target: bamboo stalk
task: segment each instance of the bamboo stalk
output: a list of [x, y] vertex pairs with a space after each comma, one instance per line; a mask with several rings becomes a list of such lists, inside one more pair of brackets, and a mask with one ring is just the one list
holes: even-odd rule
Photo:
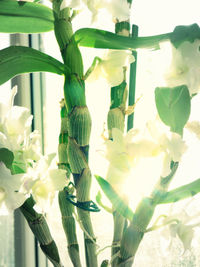
[[[81, 53], [75, 41], [71, 38], [73, 33], [70, 14], [70, 9], [66, 8], [60, 11], [60, 6], [63, 0], [53, 0], [53, 6], [55, 22], [55, 35], [59, 45], [64, 62], [70, 71], [71, 72], [65, 75], [64, 93], [65, 103], [68, 115], [68, 135], [69, 133], [67, 149], [68, 157], [70, 166], [74, 179], [75, 186], [77, 191], [76, 196], [79, 202], [84, 202], [89, 200], [89, 195], [91, 179], [91, 174], [88, 165], [88, 160], [89, 140], [91, 129], [91, 120], [89, 112], [86, 105], [85, 90], [85, 86], [83, 78], [83, 66]], [[79, 219], [84, 229], [85, 250], [86, 262], [87, 267], [97, 267], [97, 260], [95, 238], [89, 212], [78, 208]], [[83, 190], [86, 188], [87, 186], [87, 190]]]
[[148, 198], [143, 198], [137, 207], [133, 218], [130, 224], [124, 232], [121, 243], [120, 256], [119, 263], [116, 267], [131, 267], [134, 261], [135, 255], [144, 235], [154, 213], [154, 211], [159, 202], [162, 198], [163, 195], [159, 194], [161, 193], [167, 192], [169, 186], [176, 172], [178, 167], [178, 163], [174, 163], [170, 174], [166, 177], [161, 177], [158, 183], [155, 187], [150, 197]]
[[[68, 246], [68, 251], [69, 255], [74, 267], [79, 267], [83, 266], [81, 264], [79, 252], [79, 247], [77, 239], [76, 230], [76, 225], [75, 220], [73, 214], [74, 210], [74, 206], [67, 200], [66, 195], [68, 193], [74, 193], [69, 191], [71, 189], [62, 189], [64, 190], [60, 191], [58, 197], [60, 210], [62, 217], [62, 223], [64, 231], [66, 236]], [[58, 151], [59, 161], [58, 167], [67, 171], [67, 176], [70, 177], [70, 173], [68, 158], [67, 154], [68, 132], [68, 128], [67, 111], [65, 106], [61, 100], [61, 126]]]
[[[127, 97], [127, 91], [126, 87], [127, 85], [124, 76], [124, 80], [119, 86], [113, 87], [111, 89], [111, 104], [110, 109], [108, 113], [107, 122], [109, 134], [109, 139], [112, 139], [112, 130], [113, 128], [117, 128], [124, 132], [125, 124], [125, 109]], [[116, 256], [117, 254], [120, 250], [120, 244], [124, 228], [125, 222], [124, 216], [120, 215], [117, 211], [113, 211], [113, 225], [114, 229], [112, 245], [111, 254], [112, 259], [111, 264], [112, 267], [118, 266], [117, 265], [119, 261], [119, 256]], [[122, 22], [117, 22], [115, 25], [115, 33], [119, 35], [129, 36], [130, 29], [130, 25], [129, 21], [124, 21]], [[126, 70], [123, 71], [126, 73]]]
[[20, 208], [20, 210], [26, 219], [33, 233], [40, 244], [40, 246], [42, 250], [49, 260], [53, 263], [54, 267], [62, 267], [57, 247], [51, 235], [46, 221], [43, 215], [42, 214], [38, 214], [34, 209], [35, 202], [31, 195], [24, 203]]

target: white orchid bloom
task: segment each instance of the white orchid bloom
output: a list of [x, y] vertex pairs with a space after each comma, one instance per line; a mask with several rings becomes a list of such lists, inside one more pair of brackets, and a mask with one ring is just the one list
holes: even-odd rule
[[183, 84], [187, 86], [191, 95], [198, 93], [200, 89], [200, 49], [199, 51], [200, 44], [200, 40], [196, 40], [192, 43], [188, 41], [183, 42], [176, 50], [176, 48], [172, 46], [172, 62], [169, 70], [166, 74], [165, 77], [167, 85], [167, 86], [172, 87], [178, 86]]
[[25, 202], [26, 198], [26, 194], [22, 191], [24, 174], [20, 174], [12, 175], [9, 169], [7, 169], [3, 162], [0, 162], [0, 209], [5, 205], [8, 211], [12, 211], [17, 208], [19, 207]]
[[104, 55], [102, 59], [97, 65], [94, 70], [89, 77], [89, 81], [97, 80], [98, 78], [102, 77], [107, 80], [107, 81], [111, 87], [114, 86], [121, 84], [124, 79], [124, 71], [123, 67], [129, 66], [131, 63], [135, 61], [134, 57], [131, 53], [131, 51], [121, 50], [108, 50]]
[[112, 15], [113, 19], [117, 19], [119, 22], [124, 21], [125, 21], [129, 20], [130, 16], [130, 2], [129, 4], [127, 0], [114, 0], [110, 1], [107, 1], [106, 8], [110, 13]]
[[170, 165], [171, 165], [171, 161], [178, 162], [180, 161], [183, 154], [186, 151], [187, 147], [185, 143], [180, 135], [176, 133], [168, 133], [162, 130], [161, 122], [158, 120], [154, 120], [156, 121], [151, 121], [147, 123], [147, 128], [151, 136], [154, 141], [159, 147], [160, 152], [163, 152], [163, 157], [164, 155], [163, 162], [163, 168], [161, 176], [165, 177], [170, 174], [171, 170]]
[[140, 158], [156, 156], [159, 153], [157, 144], [156, 144], [149, 140], [141, 137], [140, 133], [137, 129], [131, 130], [125, 135], [117, 128], [112, 128], [112, 134], [113, 140], [108, 140], [105, 142], [106, 148], [106, 159], [110, 162], [110, 166], [107, 174], [107, 178], [110, 183], [116, 188], [120, 188], [120, 186], [123, 182], [125, 177], [127, 177], [132, 168], [134, 167]]
[[9, 97], [4, 99], [0, 99], [0, 109], [1, 113], [0, 122], [0, 147], [5, 147], [12, 151], [20, 150], [22, 149], [22, 145], [24, 141], [27, 136], [32, 120], [32, 116], [27, 108], [17, 106], [13, 106], [13, 104], [14, 98], [17, 92], [17, 88], [15, 86], [10, 92], [10, 93]]
[[[171, 215], [166, 217], [163, 221], [163, 225], [168, 225], [161, 233], [164, 238], [167, 239], [171, 236], [170, 246], [168, 247], [170, 247], [172, 243], [172, 239], [178, 237], [182, 243], [184, 248], [183, 254], [186, 250], [190, 250], [191, 248], [192, 241], [194, 237], [194, 228], [198, 226], [200, 226], [200, 222], [198, 222], [195, 220], [199, 217], [199, 213], [195, 215], [191, 216], [190, 217], [184, 209], [180, 213]], [[194, 220], [195, 222], [196, 223], [192, 223]]]
[[31, 133], [30, 134], [26, 139], [24, 143], [23, 152], [23, 156], [25, 160], [30, 161], [38, 161], [42, 156], [41, 151], [40, 140], [40, 136], [37, 130], [36, 130]]
[[47, 211], [51, 204], [55, 196], [56, 191], [62, 190], [67, 184], [67, 182], [66, 171], [61, 169], [53, 168], [52, 163], [52, 161], [55, 156], [55, 154], [51, 154], [51, 155], [44, 157], [41, 158], [33, 167], [28, 169], [25, 181], [24, 186], [26, 190], [31, 192], [36, 202], [36, 208], [39, 208], [40, 211], [45, 212]]

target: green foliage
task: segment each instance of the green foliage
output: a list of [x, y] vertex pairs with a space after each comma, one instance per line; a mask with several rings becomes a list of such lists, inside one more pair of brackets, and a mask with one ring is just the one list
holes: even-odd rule
[[16, 46], [11, 46], [0, 51], [0, 85], [17, 75], [22, 73], [37, 72], [41, 71], [42, 72], [50, 72], [55, 73], [61, 75], [65, 73], [65, 65], [60, 62], [54, 58], [46, 54], [36, 50], [28, 47]]
[[43, 5], [36, 3], [27, 2], [21, 1], [10, 1], [0, 0], [0, 32], [11, 33], [36, 33], [47, 32], [53, 30], [54, 26], [54, 22], [53, 13], [51, 9]]
[[179, 134], [182, 135], [184, 125], [185, 125], [189, 117], [191, 104], [189, 92], [187, 86], [183, 85], [172, 88], [164, 87], [157, 87], [155, 90], [155, 98], [157, 110], [160, 117], [163, 122], [168, 126], [169, 126], [171, 131]]
[[128, 206], [119, 196], [112, 187], [106, 180], [99, 176], [95, 175], [95, 177], [97, 180], [101, 188], [105, 194], [111, 202], [115, 210], [117, 211], [123, 216], [127, 219], [131, 221], [134, 215], [132, 211]]
[[7, 168], [11, 169], [12, 163], [14, 159], [14, 156], [12, 152], [6, 148], [0, 148], [0, 162], [3, 162], [6, 166]]
[[200, 29], [198, 25], [196, 24], [191, 24], [193, 25], [183, 26], [183, 25], [175, 27], [175, 28], [172, 34], [171, 35], [170, 40], [173, 45], [177, 48], [181, 45], [181, 43], [185, 41], [194, 42], [195, 39], [200, 39]]
[[200, 179], [198, 179], [194, 181], [193, 182], [182, 186], [174, 189], [168, 192], [164, 193], [161, 196], [158, 203], [159, 204], [173, 203], [184, 199], [192, 197], [200, 192]]
[[170, 35], [171, 34], [163, 34], [155, 36], [143, 37], [134, 38], [130, 37], [127, 37], [115, 34], [111, 32], [106, 31], [92, 28], [82, 28], [75, 32], [73, 36], [74, 39], [80, 46], [97, 48], [112, 49], [134, 49], [132, 50], [139, 48], [152, 48], [156, 49], [159, 48], [159, 42], [161, 41], [168, 40]]

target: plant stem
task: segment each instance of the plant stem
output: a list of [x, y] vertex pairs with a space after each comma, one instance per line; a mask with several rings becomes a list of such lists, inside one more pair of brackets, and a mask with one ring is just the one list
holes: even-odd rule
[[[62, 221], [63, 229], [64, 229], [67, 240], [68, 246], [68, 251], [69, 255], [74, 267], [79, 267], [83, 266], [81, 264], [79, 252], [79, 247], [76, 234], [76, 225], [75, 220], [73, 214], [74, 210], [74, 206], [67, 200], [66, 194], [69, 193], [74, 193], [72, 192], [74, 191], [70, 192], [70, 189], [63, 189], [63, 191], [60, 191], [58, 197], [59, 201], [59, 205], [62, 217]], [[67, 111], [63, 101], [61, 101], [61, 127], [59, 139], [59, 145], [58, 150], [59, 162], [58, 167], [67, 171], [67, 175], [69, 179], [70, 176], [70, 171], [68, 158], [67, 153], [68, 134], [67, 119]]]
[[[68, 138], [67, 151], [70, 168], [73, 175], [76, 189], [76, 194], [77, 202], [84, 204], [84, 202], [90, 201], [91, 174], [88, 165], [89, 140], [91, 129], [91, 119], [89, 111], [86, 105], [85, 88], [83, 77], [83, 66], [81, 54], [77, 44], [72, 39], [73, 32], [71, 23], [70, 10], [68, 7], [60, 11], [60, 6], [63, 0], [53, 0], [53, 6], [55, 22], [55, 35], [58, 42], [65, 65], [70, 69], [70, 73], [67, 73], [65, 77], [64, 92], [65, 103], [68, 116], [67, 118], [68, 122]], [[77, 207], [80, 222], [84, 230], [86, 262], [87, 267], [97, 267], [97, 260], [95, 238], [89, 212], [81, 209]]]
[[178, 167], [178, 163], [172, 163], [172, 167], [171, 172], [167, 177], [161, 177], [158, 183], [149, 198], [143, 198], [137, 207], [132, 220], [127, 228], [124, 232], [122, 239], [120, 252], [121, 256], [120, 261], [118, 267], [131, 267], [134, 261], [134, 257], [146, 231], [147, 227], [150, 222], [157, 204], [161, 198], [162, 200], [162, 195], [160, 195], [160, 192], [168, 194], [166, 192], [168, 188], [170, 183], [176, 172]]
[[[125, 109], [127, 97], [127, 90], [126, 86], [127, 86], [125, 79], [126, 73], [126, 69], [124, 69], [124, 81], [118, 86], [112, 87], [111, 90], [111, 103], [110, 110], [108, 114], [107, 120], [109, 135], [109, 139], [112, 139], [112, 130], [113, 128], [117, 128], [124, 132], [125, 124]], [[113, 267], [117, 266], [119, 259], [118, 255], [117, 257], [116, 255], [120, 250], [120, 244], [124, 228], [125, 222], [125, 218], [120, 214], [116, 211], [114, 211], [113, 214], [114, 231], [113, 236], [111, 255], [112, 258], [111, 265]], [[129, 21], [122, 21], [124, 22], [119, 22], [115, 24], [115, 30], [116, 34], [120, 35], [129, 36], [130, 29], [130, 25]]]
[[35, 202], [31, 195], [24, 203], [20, 208], [20, 210], [26, 219], [33, 233], [40, 244], [40, 246], [42, 250], [49, 260], [53, 263], [54, 267], [62, 267], [59, 256], [57, 247], [51, 235], [46, 221], [43, 215], [42, 214], [38, 214], [34, 209]]

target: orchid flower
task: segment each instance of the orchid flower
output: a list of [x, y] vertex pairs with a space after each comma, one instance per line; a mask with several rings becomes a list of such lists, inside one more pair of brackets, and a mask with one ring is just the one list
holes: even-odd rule
[[17, 106], [13, 106], [13, 104], [14, 98], [17, 92], [17, 88], [16, 87], [11, 90], [9, 97], [6, 99], [0, 99], [0, 109], [1, 113], [0, 122], [0, 147], [5, 147], [12, 151], [21, 150], [24, 139], [27, 137], [30, 125], [31, 125], [32, 120], [32, 116], [27, 108]]
[[168, 133], [163, 129], [162, 131], [162, 126], [161, 122], [157, 119], [158, 120], [148, 122], [147, 124], [147, 128], [152, 139], [159, 147], [160, 152], [163, 152], [163, 157], [164, 155], [163, 162], [163, 168], [161, 176], [165, 177], [170, 174], [171, 170], [170, 165], [171, 165], [171, 161], [178, 162], [180, 161], [183, 154], [186, 151], [187, 147], [185, 143], [180, 135], [176, 133]]
[[129, 20], [130, 16], [130, 4], [126, 0], [81, 0], [83, 1], [77, 0], [63, 0], [59, 10], [61, 10], [67, 7], [70, 8], [77, 9], [81, 9], [83, 3], [85, 4], [90, 11], [92, 15], [92, 23], [98, 20], [97, 19], [97, 18], [99, 10], [104, 9], [105, 9], [111, 14], [113, 19], [117, 19], [119, 22]]
[[94, 70], [89, 77], [89, 81], [97, 80], [100, 77], [102, 77], [107, 80], [107, 81], [111, 87], [114, 86], [121, 84], [124, 79], [124, 71], [123, 67], [128, 66], [133, 62], [135, 61], [135, 59], [133, 55], [132, 55], [130, 51], [123, 50], [119, 51], [115, 50], [108, 50], [104, 55], [97, 65]]
[[[191, 223], [194, 219], [198, 218], [199, 214], [199, 213], [193, 216], [189, 216], [186, 211], [183, 210], [183, 211], [177, 214], [171, 215], [166, 217], [163, 221], [163, 225], [171, 223], [170, 224], [170, 225], [162, 231], [162, 236], [166, 239], [168, 239], [170, 234], [171, 238], [171, 239], [178, 237], [182, 243], [184, 248], [184, 252], [191, 249], [191, 244], [194, 237], [194, 228], [198, 226], [200, 226], [200, 222]], [[172, 240], [170, 242], [170, 247], [172, 243]]]
[[158, 145], [153, 142], [147, 139], [142, 138], [138, 129], [130, 130], [125, 136], [118, 128], [112, 128], [112, 134], [113, 140], [108, 140], [105, 142], [106, 148], [106, 159], [110, 162], [110, 166], [107, 174], [107, 178], [110, 183], [115, 187], [119, 187], [123, 182], [125, 177], [127, 177], [132, 167], [134, 167], [140, 158], [145, 157], [149, 157], [154, 156], [158, 154]]
[[180, 85], [186, 85], [188, 88], [191, 96], [192, 95], [198, 93], [200, 89], [200, 52], [199, 48], [200, 44], [200, 40], [195, 40], [194, 42], [184, 41], [176, 50], [176, 48], [172, 46], [172, 60], [171, 65], [169, 70], [166, 74], [165, 76], [166, 82], [169, 87], [174, 87]]
[[24, 175], [22, 174], [18, 174], [12, 175], [9, 169], [7, 169], [3, 162], [0, 162], [0, 210], [5, 205], [8, 211], [12, 211], [17, 208], [21, 206], [25, 201], [26, 199], [26, 195], [24, 191], [23, 193], [23, 183]]
[[39, 161], [34, 164], [33, 167], [28, 168], [25, 180], [24, 186], [26, 190], [31, 192], [36, 202], [36, 208], [40, 210], [38, 211], [46, 212], [50, 206], [54, 198], [56, 191], [62, 190], [67, 184], [66, 170], [58, 169], [53, 167], [53, 159], [55, 156], [55, 154], [49, 154], [51, 155], [41, 157]]
[[0, 148], [4, 147], [8, 149], [14, 153], [15, 157], [15, 163], [20, 163], [21, 162], [38, 160], [41, 156], [40, 146], [39, 141], [39, 135], [37, 131], [35, 131], [29, 134], [30, 124], [31, 126], [33, 116], [30, 115], [30, 111], [26, 108], [18, 106], [13, 106], [14, 98], [17, 92], [17, 87], [14, 87], [10, 92], [8, 98], [4, 99], [0, 99], [0, 109], [1, 113], [0, 122]]

